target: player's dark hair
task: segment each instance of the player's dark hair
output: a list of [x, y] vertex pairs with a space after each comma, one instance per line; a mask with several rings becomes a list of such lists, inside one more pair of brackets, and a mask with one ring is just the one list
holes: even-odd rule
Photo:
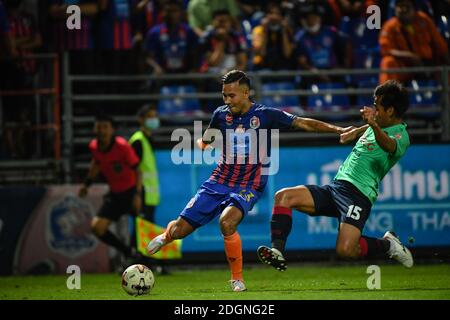
[[234, 82], [238, 82], [240, 86], [241, 85], [246, 85], [249, 89], [250, 87], [250, 80], [246, 74], [242, 71], [238, 70], [231, 70], [222, 77], [222, 83], [225, 84], [229, 84]]
[[136, 114], [138, 118], [142, 118], [150, 111], [155, 111], [157, 110], [155, 105], [153, 104], [146, 104], [141, 107]]
[[96, 117], [95, 121], [98, 122], [110, 122], [113, 128], [115, 125], [113, 118], [108, 114], [104, 113], [100, 113], [96, 115]]
[[396, 117], [402, 118], [405, 113], [409, 107], [409, 100], [408, 93], [406, 89], [403, 85], [398, 82], [394, 80], [389, 80], [376, 87], [374, 94], [375, 96], [380, 97], [379, 100], [380, 103], [385, 109], [393, 106]]
[[395, 2], [395, 6], [397, 6], [405, 2], [409, 2], [416, 10], [417, 8], [417, 4], [415, 0], [396, 0]]
[[212, 12], [212, 17], [213, 19], [217, 17], [217, 16], [224, 15], [231, 16], [230, 12], [228, 11], [230, 10], [224, 9], [219, 9]]

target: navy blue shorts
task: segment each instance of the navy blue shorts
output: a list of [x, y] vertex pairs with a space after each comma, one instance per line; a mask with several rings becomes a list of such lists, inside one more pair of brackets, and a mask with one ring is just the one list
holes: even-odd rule
[[328, 185], [319, 186], [317, 185], [305, 185], [311, 192], [315, 205], [315, 213], [309, 215], [314, 216], [326, 216], [338, 218], [340, 223], [347, 223], [356, 227], [362, 232], [365, 224], [370, 214], [372, 204], [368, 198], [357, 189], [354, 185], [349, 182], [341, 180], [334, 180]]
[[225, 208], [229, 206], [234, 206], [240, 209], [244, 216], [251, 210], [260, 197], [261, 193], [254, 190], [237, 187], [233, 188], [220, 184], [208, 181], [206, 181], [200, 188], [197, 193], [189, 202], [180, 214], [181, 217], [185, 220], [195, 229], [208, 223], [216, 217], [220, 215]]

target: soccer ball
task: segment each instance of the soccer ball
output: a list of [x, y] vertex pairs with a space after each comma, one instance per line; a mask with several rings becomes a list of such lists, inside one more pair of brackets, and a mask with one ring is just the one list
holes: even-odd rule
[[147, 266], [140, 264], [130, 265], [123, 273], [122, 276], [122, 287], [129, 295], [136, 296], [148, 294], [154, 286], [155, 279], [153, 274], [151, 270]]

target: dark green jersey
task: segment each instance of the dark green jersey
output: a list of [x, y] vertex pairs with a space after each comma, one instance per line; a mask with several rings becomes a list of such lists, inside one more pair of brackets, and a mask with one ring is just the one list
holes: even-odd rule
[[410, 143], [409, 136], [406, 130], [406, 124], [404, 123], [381, 129], [389, 136], [396, 141], [397, 145], [396, 151], [392, 155], [382, 149], [377, 143], [373, 129], [369, 127], [360, 138], [350, 154], [342, 165], [341, 165], [335, 178], [337, 180], [345, 180], [355, 185], [373, 204], [378, 196], [379, 183], [388, 172], [399, 160], [405, 153]]

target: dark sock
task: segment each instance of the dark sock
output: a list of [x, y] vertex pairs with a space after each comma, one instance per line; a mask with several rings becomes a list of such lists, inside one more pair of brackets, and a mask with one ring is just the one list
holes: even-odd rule
[[107, 244], [114, 247], [115, 248], [126, 256], [128, 257], [131, 256], [131, 248], [127, 246], [118, 238], [114, 235], [111, 231], [107, 230], [104, 235], [97, 237], [101, 240]]
[[360, 253], [360, 257], [374, 258], [379, 257], [385, 255], [388, 251], [390, 247], [390, 243], [388, 240], [369, 237], [365, 236], [361, 236], [360, 241], [359, 240], [361, 250]]
[[285, 248], [285, 244], [289, 235], [291, 231], [292, 225], [292, 209], [284, 207], [275, 206], [272, 213], [271, 228], [271, 235], [272, 247], [277, 249], [283, 253]]

